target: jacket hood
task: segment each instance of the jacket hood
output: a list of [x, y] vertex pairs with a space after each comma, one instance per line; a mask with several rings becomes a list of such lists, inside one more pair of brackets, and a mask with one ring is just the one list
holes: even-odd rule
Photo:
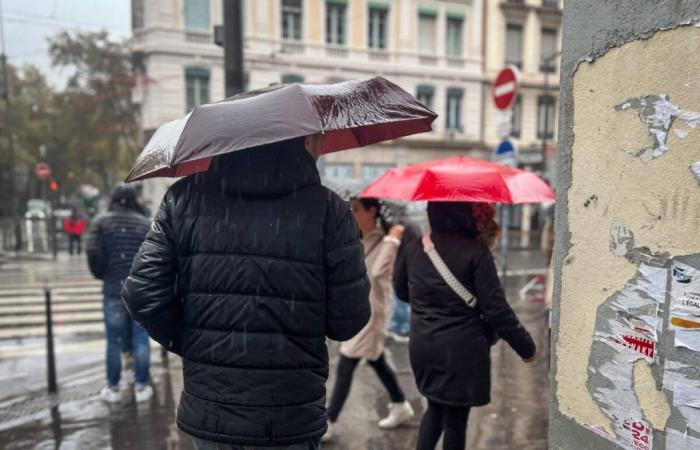
[[305, 149], [303, 138], [296, 139], [247, 149], [216, 157], [212, 162], [210, 169], [205, 175], [223, 191], [228, 194], [262, 197], [275, 197], [285, 195], [303, 187], [320, 183], [320, 176], [314, 160]]
[[112, 211], [119, 208], [129, 209], [138, 212], [142, 211], [140, 206], [138, 203], [135, 189], [131, 186], [124, 183], [120, 183], [112, 190], [109, 210]]

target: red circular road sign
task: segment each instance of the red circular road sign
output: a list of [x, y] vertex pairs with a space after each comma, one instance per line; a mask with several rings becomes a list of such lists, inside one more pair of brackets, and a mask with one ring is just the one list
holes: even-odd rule
[[46, 163], [37, 163], [35, 167], [35, 174], [38, 179], [43, 180], [47, 180], [51, 178], [51, 170], [50, 166]]
[[500, 110], [508, 110], [513, 104], [517, 97], [519, 89], [519, 74], [517, 68], [509, 66], [499, 72], [493, 85], [492, 94], [495, 105]]

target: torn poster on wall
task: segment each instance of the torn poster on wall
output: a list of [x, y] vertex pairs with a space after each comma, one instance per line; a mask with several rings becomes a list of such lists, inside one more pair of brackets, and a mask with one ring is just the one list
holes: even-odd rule
[[680, 262], [676, 261], [672, 267], [672, 273], [670, 299], [670, 314], [669, 321], [671, 329], [680, 330], [697, 330], [700, 334], [700, 271]]
[[[658, 373], [662, 373], [664, 392], [669, 401], [675, 426], [683, 425], [681, 434], [667, 435], [667, 443], [671, 441], [689, 445], [700, 440], [700, 364], [688, 364], [687, 360], [700, 362], [700, 329], [694, 328], [694, 322], [700, 324], [700, 277], [700, 254], [673, 258], [667, 255], [651, 254], [647, 248], [634, 246], [634, 234], [621, 219], [615, 219], [610, 229], [610, 252], [639, 264], [636, 273], [624, 286], [601, 304], [597, 311], [595, 330], [589, 360], [587, 386], [594, 400], [606, 416], [611, 419], [612, 434], [594, 426], [595, 431], [625, 449], [650, 450], [653, 446], [654, 431], [640, 407], [634, 387], [633, 374], [635, 361], [642, 360], [655, 367], [663, 363], [662, 372], [656, 371], [655, 376], [660, 384]], [[662, 357], [660, 344], [663, 334], [675, 332], [675, 344], [687, 352], [681, 356], [675, 351], [668, 351]], [[664, 323], [664, 312], [667, 308], [669, 313], [668, 323]]]
[[[683, 121], [689, 127], [695, 129], [700, 123], [700, 113], [684, 110], [670, 101], [669, 96], [664, 93], [660, 94], [637, 97], [626, 100], [615, 107], [616, 111], [624, 111], [630, 109], [636, 110], [641, 120], [646, 126], [649, 134], [653, 141], [650, 147], [637, 150], [632, 154], [646, 162], [659, 157], [668, 150], [667, 143], [668, 134], [672, 124], [677, 119]], [[681, 130], [675, 133], [681, 138], [685, 138], [688, 134], [687, 130]]]
[[659, 333], [662, 326], [663, 316], [662, 308], [665, 299], [667, 275], [667, 268], [642, 264], [635, 275], [622, 289], [611, 296], [598, 308], [595, 331], [590, 355], [587, 386], [594, 399], [604, 413], [611, 419], [614, 435], [613, 440], [625, 449], [650, 450], [653, 444], [653, 434], [651, 425], [645, 418], [637, 399], [633, 384], [633, 370], [635, 361], [642, 359], [650, 364], [658, 362]]

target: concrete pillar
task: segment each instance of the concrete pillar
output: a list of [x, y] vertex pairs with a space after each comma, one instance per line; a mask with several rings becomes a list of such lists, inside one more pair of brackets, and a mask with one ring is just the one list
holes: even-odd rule
[[696, 236], [700, 221], [700, 187], [692, 166], [700, 160], [700, 77], [698, 0], [618, 0], [614, 2], [581, 0], [565, 2], [564, 18], [557, 188], [551, 396], [550, 449], [700, 449], [700, 410], [694, 402], [700, 397], [700, 307], [700, 241]]

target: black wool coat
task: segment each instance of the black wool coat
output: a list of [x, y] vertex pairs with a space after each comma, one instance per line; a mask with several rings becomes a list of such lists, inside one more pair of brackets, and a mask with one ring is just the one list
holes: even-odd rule
[[397, 260], [394, 276], [394, 285], [397, 296], [402, 299], [409, 299], [411, 306], [411, 333], [409, 347], [411, 363], [419, 391], [431, 401], [454, 406], [480, 406], [490, 403], [490, 347], [484, 328], [482, 314], [499, 335], [524, 359], [535, 354], [535, 345], [530, 335], [522, 326], [506, 300], [491, 253], [486, 245], [474, 239], [458, 234], [438, 232], [431, 235], [437, 251], [451, 271], [469, 291], [477, 297], [478, 308], [472, 309], [445, 283], [424, 251], [420, 238], [409, 241]]

